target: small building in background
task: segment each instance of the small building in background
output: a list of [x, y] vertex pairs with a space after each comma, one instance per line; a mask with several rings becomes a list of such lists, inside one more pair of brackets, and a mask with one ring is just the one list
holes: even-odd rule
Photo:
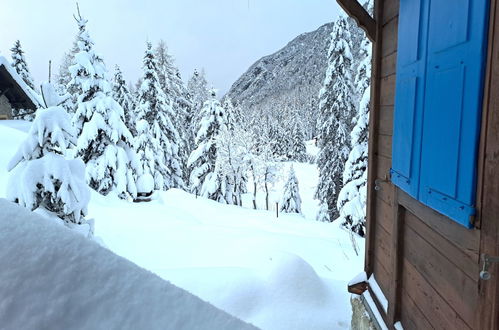
[[30, 112], [29, 109], [34, 113], [42, 104], [39, 95], [29, 87], [26, 84], [10, 64], [5, 57], [0, 56], [0, 120], [13, 119], [13, 110], [19, 110], [21, 109], [28, 110], [24, 112]]

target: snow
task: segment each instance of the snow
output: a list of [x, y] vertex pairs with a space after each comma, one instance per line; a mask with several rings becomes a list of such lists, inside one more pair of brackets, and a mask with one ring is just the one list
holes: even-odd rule
[[[19, 131], [27, 133], [30, 129], [31, 127], [31, 122], [22, 120], [0, 120], [0, 126], [4, 126], [15, 129]], [[4, 140], [2, 140], [2, 148], [4, 147], [3, 144], [4, 144]]]
[[376, 305], [369, 292], [370, 291], [365, 291], [363, 294], [365, 301], [369, 307], [376, 320], [376, 321], [381, 329], [382, 330], [388, 330], [388, 328], [385, 323], [381, 315], [378, 310]]
[[166, 192], [157, 192], [157, 199], [149, 203], [142, 203], [127, 208], [124, 202], [93, 196], [89, 215], [96, 219], [95, 235], [100, 237], [111, 250], [208, 301], [218, 307], [244, 320], [264, 329], [348, 329], [351, 316], [351, 310], [346, 284], [362, 267], [363, 261], [361, 257], [356, 257], [346, 232], [334, 224], [319, 223], [299, 216], [281, 214], [277, 220], [274, 213], [261, 210], [256, 211], [199, 198], [179, 190], [173, 189]]
[[317, 146], [316, 140], [310, 140], [305, 142], [307, 153], [307, 154], [311, 156], [315, 159], [319, 153], [320, 149]]
[[349, 281], [348, 286], [354, 285], [362, 282], [366, 282], [367, 280], [367, 276], [366, 272], [361, 272]]
[[[104, 196], [92, 191], [88, 217], [95, 219], [95, 236], [111, 251], [238, 318], [263, 329], [348, 329], [351, 321], [350, 295], [347, 291], [347, 282], [363, 269], [363, 255], [356, 256], [348, 233], [336, 223], [323, 223], [314, 221], [318, 206], [313, 198], [318, 172], [315, 165], [295, 162], [294, 166], [302, 199], [302, 214], [280, 214], [276, 219], [275, 208], [268, 211], [262, 210], [265, 196], [262, 192], [257, 195], [258, 210], [252, 210], [251, 194], [243, 195], [243, 207], [218, 203], [175, 189], [164, 192], [156, 190], [150, 203], [131, 203], [119, 199], [114, 193]], [[147, 274], [155, 284], [148, 286], [149, 280], [133, 282], [121, 287], [128, 275], [116, 264], [126, 263], [104, 249], [91, 248], [92, 258], [109, 258], [103, 267], [95, 267], [75, 274], [72, 267], [67, 271], [81, 282], [64, 291], [56, 284], [38, 287], [34, 278], [26, 278], [25, 288], [31, 288], [30, 294], [48, 297], [51, 302], [57, 293], [63, 294], [61, 301], [71, 299], [64, 292], [73, 292], [78, 298], [68, 307], [71, 311], [84, 305], [85, 312], [73, 316], [82, 319], [98, 305], [93, 299], [117, 288], [116, 296], [103, 300], [102, 314], [113, 315], [106, 306], [116, 303], [124, 304], [124, 315], [132, 319], [131, 304], [141, 311], [140, 285], [146, 285], [147, 306], [155, 313], [156, 307], [165, 314], [171, 308], [183, 315], [189, 315], [190, 309], [183, 310], [184, 301], [174, 301], [171, 307], [163, 308], [159, 299], [160, 289], [159, 279], [151, 274]], [[6, 165], [26, 135], [22, 131], [0, 124], [0, 142], [2, 149], [0, 156], [0, 197], [4, 196], [8, 175]], [[35, 254], [43, 267], [37, 273], [38, 277], [55, 276], [51, 269], [60, 254], [42, 258]], [[271, 194], [271, 202], [280, 198], [286, 175], [281, 175]], [[97, 293], [84, 289], [87, 277], [99, 286]], [[291, 163], [284, 163], [279, 172], [286, 174]], [[110, 278], [117, 283], [101, 286], [101, 282]], [[87, 248], [78, 252], [85, 259]], [[363, 239], [357, 238], [363, 252]], [[9, 260], [2, 263], [12, 268]], [[82, 244], [80, 235], [75, 244]], [[41, 289], [52, 287], [50, 293]], [[163, 315], [158, 312], [157, 317], [162, 321]], [[119, 325], [124, 324], [111, 317]], [[106, 328], [107, 322], [99, 328]], [[28, 244], [22, 240], [18, 244]]]
[[67, 94], [63, 96], [59, 95], [55, 87], [52, 83], [47, 82], [43, 82], [40, 87], [43, 100], [46, 107], [57, 106], [61, 105], [61, 104], [69, 98], [69, 95]]
[[385, 312], [386, 314], [388, 310], [388, 301], [387, 299], [381, 290], [381, 289], [374, 276], [374, 274], [372, 274], [369, 278], [368, 280], [369, 286], [375, 295], [377, 299], [383, 308]]
[[12, 172], [7, 189], [7, 196], [10, 201], [15, 201], [31, 210], [42, 207], [55, 214], [66, 221], [81, 224], [81, 215], [85, 215], [90, 196], [89, 188], [84, 181], [85, 167], [81, 159], [74, 159], [68, 160], [64, 158], [67, 149], [75, 143], [68, 115], [62, 107], [56, 106], [38, 110], [34, 121], [25, 139], [21, 142], [17, 151], [7, 165], [7, 170]]
[[394, 324], [394, 328], [397, 330], [402, 330], [404, 329], [400, 321], [398, 321]]
[[45, 218], [0, 198], [0, 240], [2, 244], [0, 251], [0, 263], [5, 266], [0, 273], [0, 318], [2, 322], [2, 329], [145, 329], [253, 329], [251, 325], [246, 324], [179, 288], [165, 281], [95, 243]]

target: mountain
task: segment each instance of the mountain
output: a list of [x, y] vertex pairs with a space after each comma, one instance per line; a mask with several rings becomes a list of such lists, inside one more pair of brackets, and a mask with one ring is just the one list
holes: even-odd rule
[[287, 109], [303, 111], [304, 129], [308, 139], [315, 135], [315, 124], [317, 117], [317, 110], [318, 94], [324, 80], [327, 67], [327, 52], [330, 42], [330, 34], [333, 28], [333, 23], [327, 23], [313, 32], [303, 33], [294, 39], [276, 53], [263, 57], [256, 62], [234, 83], [225, 97], [230, 97], [233, 103], [241, 108], [244, 113], [252, 113], [266, 109], [274, 111], [278, 108], [283, 110]]

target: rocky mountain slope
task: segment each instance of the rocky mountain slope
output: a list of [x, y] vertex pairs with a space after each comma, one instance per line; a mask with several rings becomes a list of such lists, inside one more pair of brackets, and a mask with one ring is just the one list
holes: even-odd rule
[[311, 32], [301, 34], [275, 53], [262, 58], [252, 65], [232, 86], [226, 96], [231, 98], [234, 104], [239, 105], [244, 111], [261, 111], [266, 108], [274, 111], [278, 108], [283, 109], [298, 109], [303, 112], [305, 130], [310, 138], [315, 132], [315, 123], [317, 114], [316, 107], [319, 91], [322, 85], [327, 67], [327, 50], [329, 46], [333, 23], [328, 23]]

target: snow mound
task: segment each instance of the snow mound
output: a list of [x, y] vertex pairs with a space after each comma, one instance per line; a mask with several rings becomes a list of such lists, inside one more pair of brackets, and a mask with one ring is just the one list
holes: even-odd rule
[[274, 288], [273, 292], [274, 300], [294, 304], [307, 304], [305, 305], [315, 304], [319, 305], [327, 298], [325, 289], [321, 279], [314, 270], [313, 267], [300, 257], [294, 254], [282, 252], [276, 252], [271, 255], [266, 263], [267, 267], [263, 266], [262, 269], [267, 269], [265, 276], [266, 281], [269, 288]]
[[0, 274], [0, 320], [2, 320], [2, 329], [96, 329], [254, 329], [250, 326], [183, 290], [103, 248], [94, 242], [86, 239], [62, 226], [0, 198], [0, 241], [2, 245], [0, 252], [0, 263], [2, 267]]
[[15, 129], [22, 132], [26, 133], [30, 130], [32, 122], [24, 120], [1, 120], [0, 122], [0, 126], [4, 126]]

